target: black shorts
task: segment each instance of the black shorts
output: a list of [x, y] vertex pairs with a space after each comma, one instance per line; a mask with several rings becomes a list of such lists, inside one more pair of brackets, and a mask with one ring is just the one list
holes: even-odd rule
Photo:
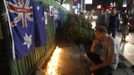
[[103, 62], [100, 58], [100, 55], [99, 55], [95, 53], [87, 53], [87, 55], [89, 58], [90, 59], [96, 64], [99, 64]]
[[[109, 66], [107, 66], [102, 68], [101, 68], [95, 71], [94, 72], [95, 75], [112, 75], [112, 73], [113, 69]], [[101, 63], [104, 62], [100, 59], [100, 55], [99, 55], [95, 53], [87, 53], [87, 55], [96, 65]]]

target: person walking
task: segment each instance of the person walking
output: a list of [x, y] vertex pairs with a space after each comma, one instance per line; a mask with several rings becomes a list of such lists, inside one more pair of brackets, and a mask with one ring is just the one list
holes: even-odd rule
[[113, 8], [113, 9], [110, 15], [109, 21], [108, 34], [111, 35], [112, 33], [112, 37], [115, 38], [118, 28], [118, 18], [116, 8]]
[[121, 31], [122, 35], [121, 39], [121, 43], [127, 41], [125, 40], [127, 33], [128, 35], [129, 30], [128, 21], [128, 17], [127, 10], [125, 10], [125, 11], [122, 15], [122, 20]]

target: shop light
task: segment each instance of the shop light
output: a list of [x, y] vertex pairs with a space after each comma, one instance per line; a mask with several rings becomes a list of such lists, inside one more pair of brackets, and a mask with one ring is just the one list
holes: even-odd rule
[[62, 6], [68, 10], [69, 12], [70, 10], [70, 5], [68, 4], [62, 4]]
[[98, 4], [97, 9], [101, 9], [101, 5], [99, 5]]
[[92, 0], [85, 0], [85, 4], [92, 4]]
[[124, 2], [123, 7], [127, 7], [127, 4], [125, 3]]

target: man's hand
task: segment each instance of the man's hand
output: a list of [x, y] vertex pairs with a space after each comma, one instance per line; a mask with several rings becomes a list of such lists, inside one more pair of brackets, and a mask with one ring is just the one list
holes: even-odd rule
[[84, 57], [87, 61], [88, 61], [91, 66], [95, 66], [95, 65], [92, 60], [91, 61], [85, 52]]
[[92, 72], [98, 69], [98, 67], [96, 66], [91, 66], [90, 68], [90, 72]]
[[95, 39], [93, 42], [92, 46], [90, 50], [90, 52], [94, 53], [96, 51], [96, 47], [99, 42], [99, 41]]

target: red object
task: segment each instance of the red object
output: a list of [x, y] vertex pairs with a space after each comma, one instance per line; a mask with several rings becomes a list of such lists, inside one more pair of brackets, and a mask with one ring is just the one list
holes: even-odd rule
[[106, 9], [108, 9], [110, 12], [112, 9], [112, 7], [111, 6], [107, 6]]
[[72, 0], [73, 3], [79, 1], [77, 0]]

